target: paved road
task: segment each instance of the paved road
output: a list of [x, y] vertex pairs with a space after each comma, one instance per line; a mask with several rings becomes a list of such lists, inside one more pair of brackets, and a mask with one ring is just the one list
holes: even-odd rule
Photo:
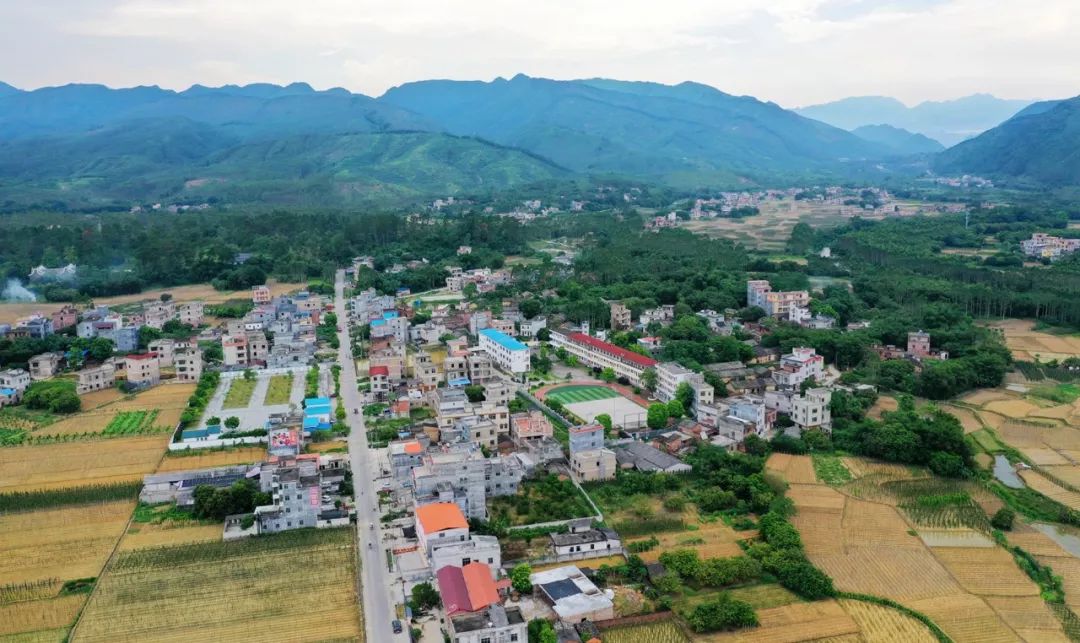
[[350, 429], [348, 444], [357, 502], [357, 533], [361, 569], [362, 601], [367, 639], [369, 643], [408, 641], [408, 633], [394, 635], [390, 624], [395, 617], [392, 593], [397, 586], [387, 569], [386, 555], [379, 538], [380, 532], [374, 482], [377, 472], [372, 470], [363, 417], [361, 399], [357, 387], [355, 363], [352, 357], [344, 294], [344, 271], [338, 271], [335, 286], [336, 301], [335, 309], [342, 331], [339, 335], [340, 345], [339, 362], [343, 368], [340, 375], [342, 400], [347, 412]]

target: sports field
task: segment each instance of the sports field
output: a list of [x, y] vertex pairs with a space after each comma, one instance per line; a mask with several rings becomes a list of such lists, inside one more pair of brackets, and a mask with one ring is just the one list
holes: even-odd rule
[[584, 385], [570, 385], [552, 389], [545, 396], [545, 400], [557, 400], [569, 411], [586, 422], [593, 422], [596, 416], [603, 414], [610, 416], [614, 425], [628, 429], [637, 428], [645, 424], [645, 409], [611, 389], [602, 386]]
[[557, 401], [564, 405], [601, 400], [620, 397], [616, 392], [611, 389], [600, 386], [578, 385], [571, 385], [553, 389], [546, 394], [545, 399]]

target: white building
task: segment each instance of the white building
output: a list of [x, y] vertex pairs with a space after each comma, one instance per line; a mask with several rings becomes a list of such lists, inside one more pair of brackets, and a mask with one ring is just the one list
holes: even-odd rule
[[534, 592], [552, 606], [559, 619], [571, 623], [577, 623], [583, 620], [600, 621], [612, 619], [615, 615], [613, 600], [584, 575], [578, 567], [570, 565], [531, 574], [530, 580], [534, 586]]
[[463, 543], [469, 539], [469, 528], [466, 518], [457, 504], [450, 502], [445, 502], [418, 506], [415, 511], [417, 536], [421, 550], [430, 558], [434, 549], [442, 546]]
[[516, 374], [526, 373], [530, 368], [530, 352], [528, 347], [510, 336], [495, 329], [488, 328], [479, 331], [479, 347], [489, 355], [502, 370]]
[[446, 566], [463, 567], [472, 562], [479, 562], [484, 563], [492, 570], [493, 574], [501, 567], [501, 548], [498, 540], [495, 536], [479, 535], [471, 535], [467, 541], [441, 545], [433, 550], [430, 556], [430, 569], [438, 570]]
[[787, 318], [792, 307], [806, 308], [810, 301], [809, 291], [773, 291], [770, 283], [766, 280], [748, 280], [747, 285], [747, 307], [758, 307], [765, 311], [767, 315], [776, 317]]
[[575, 332], [560, 329], [551, 331], [551, 344], [557, 348], [562, 348], [579, 359], [585, 366], [599, 368], [612, 368], [617, 376], [626, 378], [634, 385], [641, 385], [641, 374], [647, 369], [653, 367], [657, 364], [656, 360], [590, 336], [582, 332]]
[[796, 347], [790, 354], [782, 356], [779, 368], [773, 371], [773, 377], [778, 387], [793, 389], [798, 389], [804, 381], [813, 378], [817, 382], [821, 382], [824, 374], [824, 356], [817, 355], [815, 349], [807, 347]]
[[831, 414], [830, 405], [832, 393], [827, 387], [809, 388], [803, 395], [795, 396], [792, 400], [791, 418], [801, 431], [812, 429], [819, 429], [825, 431], [831, 431]]
[[[675, 399], [677, 390], [681, 384], [688, 383], [694, 392], [694, 408], [711, 405], [714, 401], [714, 388], [706, 383], [703, 376], [675, 362], [660, 363], [656, 368], [657, 378], [656, 396], [665, 403]], [[685, 409], [688, 413], [694, 409]]]

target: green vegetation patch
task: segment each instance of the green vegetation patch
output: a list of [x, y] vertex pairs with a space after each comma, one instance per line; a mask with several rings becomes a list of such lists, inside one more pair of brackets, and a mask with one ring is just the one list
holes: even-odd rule
[[24, 429], [0, 428], [0, 446], [15, 446], [21, 444], [26, 438], [28, 434], [28, 431]]
[[270, 380], [264, 402], [265, 405], [277, 405], [288, 404], [290, 401], [293, 382], [293, 373], [277, 375], [272, 376]]
[[838, 486], [846, 483], [852, 481], [852, 476], [841, 460], [837, 456], [818, 454], [813, 454], [812, 459], [815, 472], [818, 478], [827, 484], [833, 486]]
[[239, 377], [232, 380], [227, 394], [224, 400], [222, 408], [226, 409], [233, 408], [246, 408], [250, 403], [257, 381], [258, 380], [250, 380]]
[[96, 485], [23, 492], [12, 492], [0, 494], [0, 513], [12, 511], [26, 511], [57, 508], [64, 506], [92, 504], [120, 500], [133, 500], [137, 498], [142, 486], [141, 482], [130, 482], [105, 485]]
[[589, 516], [594, 514], [585, 498], [569, 480], [562, 480], [553, 474], [535, 479], [523, 481], [516, 495], [494, 497], [489, 500], [489, 511], [493, 517], [505, 518], [511, 526], [531, 524]]
[[124, 435], [143, 434], [160, 430], [170, 430], [172, 427], [155, 428], [154, 424], [160, 411], [156, 410], [146, 411], [132, 411], [118, 412], [110, 421], [103, 431], [104, 435]]
[[1028, 392], [1032, 396], [1048, 400], [1061, 404], [1071, 404], [1080, 397], [1080, 385], [1071, 383], [1063, 383], [1054, 385], [1045, 385], [1037, 386]]

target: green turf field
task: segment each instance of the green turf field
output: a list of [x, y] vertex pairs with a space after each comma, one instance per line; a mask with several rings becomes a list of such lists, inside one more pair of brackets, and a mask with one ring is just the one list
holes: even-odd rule
[[545, 398], [550, 400], [553, 399], [564, 405], [620, 397], [618, 393], [608, 388], [599, 386], [583, 385], [572, 385], [557, 388], [547, 393]]

